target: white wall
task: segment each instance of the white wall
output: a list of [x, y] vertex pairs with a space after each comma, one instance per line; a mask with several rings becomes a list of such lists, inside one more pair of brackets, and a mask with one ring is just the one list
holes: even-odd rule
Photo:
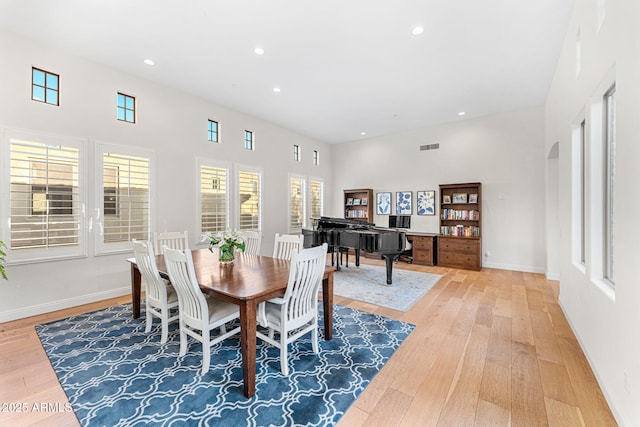
[[[48, 46], [37, 44], [10, 33], [0, 32], [0, 128], [16, 128], [86, 139], [90, 154], [97, 141], [122, 144], [154, 150], [156, 162], [155, 230], [189, 230], [192, 247], [197, 243], [196, 185], [197, 181], [196, 157], [263, 168], [263, 254], [270, 254], [275, 232], [287, 232], [288, 172], [323, 178], [325, 183], [325, 205], [330, 210], [331, 190], [331, 162], [325, 161], [319, 166], [312, 166], [311, 151], [320, 150], [321, 159], [330, 159], [331, 147], [272, 124], [207, 102], [199, 98], [101, 66]], [[86, 258], [64, 261], [24, 265], [8, 265], [9, 282], [0, 281], [0, 322], [130, 292], [127, 254], [93, 257], [93, 245], [96, 229], [89, 232], [89, 250]], [[31, 100], [31, 66], [60, 74], [60, 108]], [[137, 97], [138, 121], [135, 125], [119, 122], [115, 119], [117, 90]], [[221, 125], [222, 144], [211, 144], [206, 141], [207, 118], [217, 120]], [[246, 128], [255, 132], [256, 151], [248, 151], [243, 148], [243, 132]], [[303, 155], [303, 162], [292, 161], [292, 144], [300, 144]], [[1, 185], [2, 210], [8, 210], [7, 186]], [[93, 184], [90, 185], [88, 216], [93, 212]], [[3, 224], [0, 239], [9, 241], [8, 228]], [[89, 177], [93, 177], [93, 158], [89, 156]]]
[[[335, 216], [341, 216], [342, 196], [341, 190], [353, 188], [372, 188], [375, 192], [390, 191], [395, 201], [395, 191], [412, 191], [414, 204], [417, 190], [436, 190], [439, 199], [439, 184], [482, 182], [482, 235], [483, 253], [490, 252], [489, 256], [483, 256], [483, 266], [541, 273], [545, 271], [544, 233], [545, 221], [545, 157], [543, 135], [543, 109], [538, 108], [495, 115], [378, 138], [337, 145], [332, 152], [334, 183], [333, 203]], [[417, 216], [413, 207], [412, 230], [438, 233], [439, 229], [438, 211], [436, 216]], [[440, 143], [438, 150], [419, 151], [420, 145]], [[388, 226], [388, 217], [375, 215], [374, 222], [381, 226]]]
[[[548, 148], [558, 140], [560, 144], [559, 167], [560, 275], [560, 303], [599, 381], [601, 387], [620, 425], [625, 426], [640, 426], [640, 297], [638, 270], [640, 231], [638, 226], [640, 169], [637, 164], [640, 157], [640, 25], [640, 2], [616, 0], [576, 0], [570, 24], [545, 108], [545, 143]], [[597, 271], [602, 262], [594, 250], [602, 239], [600, 233], [588, 231], [586, 269], [572, 263], [572, 244], [579, 242], [571, 237], [571, 200], [572, 196], [571, 131], [577, 117], [586, 112], [587, 144], [595, 149], [602, 136], [592, 133], [592, 125], [601, 118], [591, 113], [591, 105], [601, 99], [602, 93], [599, 88], [611, 72], [615, 78], [617, 102], [616, 130], [617, 136], [615, 200], [615, 292], [610, 292], [599, 283]], [[600, 179], [589, 166], [588, 170], [587, 202], [590, 206], [600, 204], [594, 184], [600, 185]], [[599, 209], [588, 209], [587, 214], [587, 229], [598, 228]], [[581, 40], [580, 71], [576, 76], [576, 43], [578, 31]], [[598, 23], [603, 15], [604, 20], [600, 29]], [[594, 151], [588, 150], [589, 159]]]

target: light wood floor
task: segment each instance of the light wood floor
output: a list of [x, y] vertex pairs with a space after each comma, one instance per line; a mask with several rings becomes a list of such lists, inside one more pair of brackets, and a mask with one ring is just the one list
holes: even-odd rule
[[[424, 267], [397, 263], [397, 267], [418, 270], [444, 275], [435, 287], [405, 313], [336, 296], [334, 302], [416, 324], [415, 330], [340, 421], [339, 427], [364, 426], [565, 426], [612, 426], [616, 424], [586, 359], [557, 302], [558, 282], [544, 280], [543, 275], [491, 269], [474, 272], [436, 267]], [[60, 386], [36, 335], [33, 325], [117, 304], [129, 302], [130, 298], [123, 297], [17, 321], [0, 324], [0, 425], [79, 426], [75, 416], [65, 410], [66, 396]]]

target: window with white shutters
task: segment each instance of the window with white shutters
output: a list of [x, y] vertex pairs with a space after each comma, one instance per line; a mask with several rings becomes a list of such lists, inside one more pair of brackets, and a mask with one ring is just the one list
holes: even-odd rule
[[143, 240], [149, 240], [151, 225], [151, 156], [133, 155], [120, 149], [103, 145], [101, 152], [102, 167], [101, 196], [98, 203], [102, 209], [102, 250], [131, 248], [129, 242], [134, 239]]
[[323, 213], [323, 182], [318, 179], [310, 178], [310, 219], [322, 217]]
[[239, 216], [239, 229], [242, 231], [261, 231], [261, 205], [262, 201], [261, 186], [261, 172], [248, 170], [241, 168], [238, 171]]
[[227, 167], [201, 163], [200, 168], [199, 202], [200, 204], [200, 229], [201, 233], [212, 232], [210, 233], [223, 232], [229, 228], [229, 196], [228, 187], [229, 168]]
[[305, 225], [306, 211], [306, 184], [307, 182], [305, 177], [291, 174], [289, 177], [289, 232], [291, 233], [300, 232]]
[[85, 193], [81, 177], [81, 163], [84, 145], [83, 141], [64, 140], [54, 137], [16, 132], [8, 132], [8, 139], [10, 166], [8, 173], [9, 211], [2, 214], [9, 217], [9, 234], [6, 238], [12, 261], [23, 261], [80, 256], [85, 254], [84, 244], [85, 240], [82, 231], [84, 201]]

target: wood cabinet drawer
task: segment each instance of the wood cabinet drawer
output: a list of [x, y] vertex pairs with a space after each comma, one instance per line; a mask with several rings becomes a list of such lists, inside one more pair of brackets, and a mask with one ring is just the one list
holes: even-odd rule
[[480, 241], [472, 239], [439, 238], [438, 243], [438, 250], [441, 252], [452, 252], [468, 254], [475, 254], [479, 253], [480, 249]]
[[445, 252], [439, 252], [438, 257], [438, 265], [440, 265], [458, 268], [476, 269], [480, 269], [479, 258], [476, 254], [468, 254]]
[[413, 247], [417, 249], [427, 249], [431, 250], [433, 246], [433, 238], [431, 237], [413, 237], [412, 242]]
[[433, 265], [433, 252], [430, 250], [414, 250], [413, 252], [413, 256], [414, 262], [422, 264]]

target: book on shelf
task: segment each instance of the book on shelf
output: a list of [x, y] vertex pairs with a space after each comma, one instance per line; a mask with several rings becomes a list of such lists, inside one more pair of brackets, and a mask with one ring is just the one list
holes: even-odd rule
[[479, 211], [475, 210], [467, 210], [445, 209], [441, 209], [441, 219], [446, 220], [466, 220], [479, 221]]
[[474, 226], [454, 225], [456, 226], [441, 226], [440, 232], [443, 236], [466, 237], [480, 237], [480, 227]]

